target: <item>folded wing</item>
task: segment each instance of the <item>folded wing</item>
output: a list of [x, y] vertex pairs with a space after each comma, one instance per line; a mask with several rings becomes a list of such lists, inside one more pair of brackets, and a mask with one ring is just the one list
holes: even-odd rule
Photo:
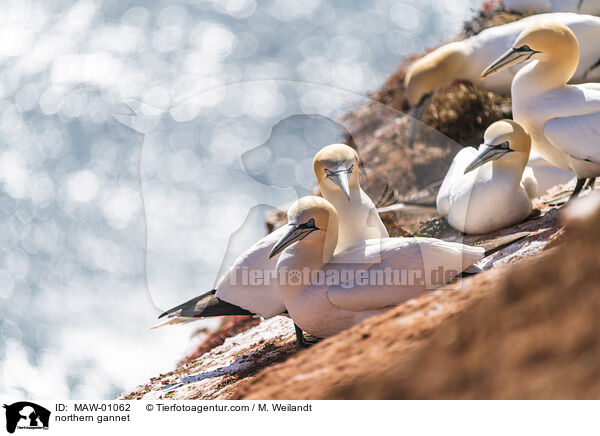
[[216, 296], [220, 299], [266, 318], [280, 314], [286, 310], [278, 289], [275, 271], [277, 256], [269, 260], [269, 255], [272, 249], [286, 231], [285, 225], [271, 233], [260, 240], [238, 257], [227, 272], [220, 279], [216, 287]]
[[328, 287], [328, 297], [333, 305], [346, 310], [355, 311], [374, 310], [396, 305], [411, 298], [417, 297], [428, 290], [437, 288], [452, 279], [484, 256], [484, 249], [430, 238], [386, 238], [379, 240], [368, 240], [351, 246], [334, 257], [325, 269], [326, 276], [333, 276], [337, 273], [343, 279], [340, 283]]
[[600, 138], [600, 112], [585, 114], [552, 119], [545, 124], [544, 132], [549, 141], [575, 159], [593, 162], [600, 163], [600, 147], [598, 144], [598, 138]]

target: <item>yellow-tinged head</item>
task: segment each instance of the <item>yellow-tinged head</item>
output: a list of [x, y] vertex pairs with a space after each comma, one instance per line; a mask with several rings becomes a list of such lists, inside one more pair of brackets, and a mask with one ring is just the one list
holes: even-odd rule
[[284, 236], [278, 241], [271, 251], [270, 258], [276, 255], [295, 242], [310, 243], [314, 242], [324, 244], [329, 257], [332, 253], [337, 243], [338, 219], [337, 212], [330, 202], [323, 198], [315, 196], [306, 196], [294, 202], [288, 209], [288, 230]]
[[435, 92], [438, 88], [460, 78], [461, 72], [464, 68], [467, 61], [464, 49], [463, 42], [452, 42], [436, 49], [413, 63], [408, 70], [404, 80], [407, 98], [412, 108], [411, 115], [411, 122], [409, 134], [409, 146], [413, 146], [420, 123], [426, 110], [431, 103]]
[[288, 210], [288, 223], [295, 225], [302, 225], [314, 219], [314, 226], [320, 230], [327, 231], [333, 224], [337, 229], [337, 212], [330, 202], [321, 197], [315, 196], [307, 196], [299, 199], [292, 204]]
[[507, 120], [498, 121], [489, 126], [484, 133], [484, 143], [481, 145], [479, 154], [473, 162], [465, 169], [465, 173], [469, 172], [488, 162], [501, 160], [512, 156], [516, 153], [524, 154], [523, 159], [518, 160], [526, 162], [529, 156], [531, 145], [531, 140], [529, 135], [523, 127], [518, 123], [512, 120]]
[[568, 81], [576, 70], [579, 60], [579, 44], [575, 35], [570, 28], [557, 21], [542, 21], [529, 26], [520, 33], [510, 50], [484, 70], [481, 75], [484, 78], [511, 66], [523, 62], [534, 60], [551, 63], [556, 76], [560, 76], [561, 80]]
[[352, 148], [344, 144], [339, 143], [329, 145], [321, 149], [315, 156], [313, 160], [313, 167], [320, 189], [326, 197], [334, 196], [339, 192], [343, 193], [350, 202], [351, 195], [359, 186], [358, 174], [359, 160], [357, 152]]
[[518, 152], [529, 153], [531, 146], [531, 140], [529, 135], [521, 125], [513, 120], [505, 119], [496, 122], [490, 125], [486, 130], [484, 134], [484, 144], [491, 146], [499, 146], [506, 143], [510, 150]]
[[575, 35], [571, 29], [562, 23], [555, 21], [545, 21], [533, 24], [524, 29], [517, 38], [513, 46], [517, 48], [527, 46], [533, 50], [541, 53], [536, 58], [543, 58], [543, 55], [563, 55], [566, 53], [570, 54], [574, 52], [579, 53], [579, 44]]
[[417, 106], [422, 99], [428, 95], [434, 93], [437, 88], [457, 79], [465, 61], [466, 61], [461, 42], [453, 42], [440, 47], [417, 60], [409, 67], [404, 80], [404, 84], [409, 102], [412, 107]]

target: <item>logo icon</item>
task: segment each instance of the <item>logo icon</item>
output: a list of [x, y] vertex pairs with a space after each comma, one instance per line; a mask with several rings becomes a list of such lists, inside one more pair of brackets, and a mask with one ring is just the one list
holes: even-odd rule
[[3, 406], [6, 410], [6, 428], [9, 433], [14, 433], [16, 429], [48, 429], [51, 412], [45, 408], [34, 403], [23, 401]]

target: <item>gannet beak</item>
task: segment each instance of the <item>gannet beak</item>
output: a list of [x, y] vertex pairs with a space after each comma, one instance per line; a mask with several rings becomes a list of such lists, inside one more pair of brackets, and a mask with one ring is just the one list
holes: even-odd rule
[[329, 177], [342, 191], [345, 195], [349, 202], [351, 201], [349, 184], [350, 173], [346, 170], [344, 171], [338, 172], [334, 175]]
[[540, 52], [532, 49], [527, 46], [525, 46], [518, 48], [512, 48], [484, 70], [481, 74], [481, 78], [483, 79], [513, 65], [529, 60], [533, 55]]
[[325, 169], [326, 177], [338, 186], [345, 195], [349, 202], [351, 198], [349, 183], [350, 176], [355, 165], [351, 165], [348, 169], [344, 168], [332, 171], [333, 170]]
[[412, 110], [410, 116], [411, 116], [409, 134], [409, 146], [412, 147], [414, 143], [419, 126], [419, 122], [420, 123], [425, 112], [430, 105], [433, 99], [434, 93], [433, 92], [423, 95], [419, 101]]
[[480, 148], [481, 152], [467, 167], [463, 173], [466, 174], [471, 171], [478, 168], [488, 162], [499, 159], [503, 156], [512, 151], [505, 143], [498, 146], [491, 146], [486, 144], [482, 144]]
[[295, 242], [303, 239], [311, 233], [316, 230], [321, 230], [313, 224], [311, 225], [306, 223], [304, 224], [288, 224], [289, 230], [275, 245], [270, 253], [269, 260], [278, 254], [291, 244]]

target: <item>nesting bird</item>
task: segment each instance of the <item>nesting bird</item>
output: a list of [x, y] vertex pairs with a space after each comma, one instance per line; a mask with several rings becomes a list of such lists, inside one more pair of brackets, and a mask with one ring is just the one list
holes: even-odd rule
[[600, 175], [600, 148], [597, 144], [600, 136], [600, 83], [589, 83], [574, 85], [567, 84], [578, 69], [580, 48], [577, 38], [571, 29], [560, 22], [552, 21], [545, 21], [530, 25], [520, 33], [508, 51], [482, 72], [482, 78], [486, 78], [522, 62], [530, 61], [515, 76], [511, 89], [513, 118], [528, 131], [532, 139], [532, 147], [543, 157], [555, 165], [574, 172], [578, 179], [572, 196], [576, 196], [582, 188], [587, 178], [592, 186], [595, 177]]
[[[284, 313], [286, 308], [280, 295], [274, 275], [277, 258], [271, 255], [278, 241], [286, 234], [286, 226], [283, 226], [258, 241], [238, 257], [224, 275], [218, 280], [215, 289], [194, 298], [163, 313], [159, 318], [167, 316], [171, 319], [162, 325], [173, 324], [191, 321], [206, 317], [247, 314], [254, 314], [267, 318]], [[323, 148], [314, 156], [313, 167], [322, 195], [338, 208], [340, 238], [336, 240], [335, 252], [339, 252], [352, 244], [366, 239], [387, 237], [388, 233], [372, 201], [360, 186], [358, 174], [359, 158], [355, 150], [344, 144], [333, 144]], [[248, 280], [248, 275], [252, 271], [273, 272], [273, 276], [257, 284]], [[298, 340], [302, 344], [303, 338], [299, 336]]]
[[511, 47], [514, 40], [523, 30], [536, 23], [553, 20], [568, 26], [576, 34], [581, 46], [581, 54], [579, 63], [570, 79], [575, 82], [590, 80], [600, 80], [600, 47], [597, 43], [600, 39], [600, 17], [571, 13], [554, 13], [531, 16], [510, 23], [486, 29], [476, 35], [461, 41], [452, 42], [440, 47], [413, 63], [406, 74], [404, 83], [408, 100], [413, 109], [411, 116], [410, 142], [414, 141], [420, 120], [437, 90], [458, 80], [465, 80], [483, 88], [506, 96], [510, 93], [512, 81], [519, 68], [514, 66], [503, 70], [486, 81], [482, 81], [480, 74], [482, 70]]
[[440, 215], [448, 218], [448, 222], [455, 228], [467, 234], [484, 234], [517, 224], [529, 216], [532, 210], [531, 198], [536, 196], [538, 187], [533, 171], [526, 167], [530, 150], [530, 138], [526, 131], [517, 123], [511, 120], [501, 120], [489, 126], [484, 135], [484, 142], [477, 151], [474, 147], [466, 147], [457, 154], [440, 188], [436, 202], [437, 208]]
[[[429, 238], [394, 238], [372, 239], [356, 243], [334, 255], [338, 237], [338, 214], [333, 206], [323, 198], [310, 196], [299, 199], [288, 209], [288, 231], [273, 248], [273, 255], [280, 253], [276, 268], [281, 296], [292, 319], [303, 330], [321, 338], [331, 336], [356, 324], [366, 318], [380, 313], [390, 307], [420, 295], [429, 289], [441, 286], [485, 256], [485, 249]], [[389, 281], [394, 272], [406, 272], [408, 276], [393, 283], [385, 281], [386, 270], [390, 272]], [[298, 280], [300, 271], [307, 280]]]

